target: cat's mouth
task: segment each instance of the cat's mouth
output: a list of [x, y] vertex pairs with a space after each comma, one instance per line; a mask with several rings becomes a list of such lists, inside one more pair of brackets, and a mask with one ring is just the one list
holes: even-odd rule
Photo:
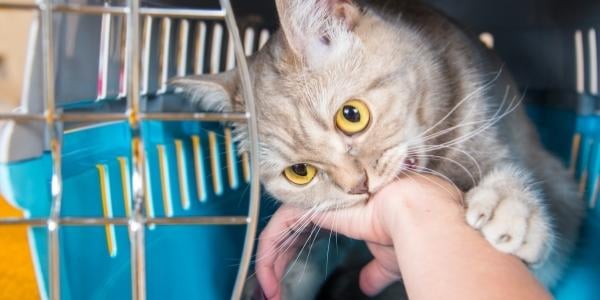
[[413, 156], [410, 156], [406, 158], [403, 163], [403, 169], [406, 169], [414, 171], [418, 168], [418, 164], [419, 162], [417, 158]]
[[416, 172], [419, 168], [419, 159], [413, 156], [409, 156], [404, 159], [404, 160], [399, 170], [396, 175], [396, 179], [402, 176], [407, 172]]

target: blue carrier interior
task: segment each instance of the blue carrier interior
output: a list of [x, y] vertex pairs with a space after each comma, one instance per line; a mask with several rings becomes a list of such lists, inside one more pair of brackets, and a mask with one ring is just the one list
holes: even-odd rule
[[[455, 1], [428, 0], [475, 31], [492, 33], [495, 38], [495, 47], [527, 94], [527, 111], [537, 127], [544, 144], [568, 166], [573, 166], [574, 175], [581, 185], [584, 198], [589, 207], [578, 248], [564, 278], [552, 292], [559, 300], [600, 299], [600, 202], [595, 207], [600, 171], [600, 97], [587, 89], [576, 91], [575, 80], [573, 33], [581, 29], [585, 36], [594, 25], [600, 33], [600, 3], [594, 0], [564, 3], [557, 1], [474, 1], [457, 5]], [[141, 129], [146, 157], [147, 196], [144, 209], [148, 218], [200, 216], [245, 216], [248, 212], [249, 164], [236, 149], [226, 124], [185, 121], [145, 121]], [[147, 294], [149, 299], [225, 299], [230, 298], [241, 255], [246, 226], [153, 225], [146, 229]], [[63, 155], [64, 194], [61, 215], [65, 217], [127, 217], [131, 210], [131, 133], [125, 121], [99, 124], [65, 124]], [[126, 223], [103, 226], [63, 226], [60, 237], [61, 299], [129, 299], [131, 295], [130, 243]], [[105, 89], [106, 99], [96, 102], [98, 41], [101, 32], [100, 17], [68, 16], [79, 21], [58, 20], [56, 26], [61, 33], [74, 24], [80, 27], [74, 43], [61, 35], [57, 51], [59, 71], [57, 79], [57, 97], [64, 112], [123, 112], [125, 102], [118, 80], [112, 80]], [[0, 165], [0, 193], [30, 219], [49, 217], [52, 164], [50, 153], [44, 152], [41, 156], [19, 159]], [[152, 50], [145, 103], [147, 111], [190, 111], [195, 109], [179, 95], [159, 90], [159, 52]], [[257, 1], [232, 1], [243, 28], [276, 28], [273, 0]], [[48, 255], [47, 228], [34, 226], [29, 233], [42, 298], [46, 298], [48, 289]], [[41, 112], [39, 80], [30, 81], [31, 99], [24, 99], [27, 110]], [[183, 6], [214, 7], [217, 1], [162, 1]], [[200, 69], [205, 73], [217, 63], [217, 71], [224, 71], [227, 57], [224, 53]], [[119, 77], [119, 53], [109, 55], [110, 79]], [[264, 200], [262, 221], [273, 209], [272, 202]], [[173, 77], [177, 72], [174, 54], [167, 72]], [[153, 34], [152, 48], [160, 48], [158, 28]], [[216, 23], [208, 23], [208, 36], [213, 37]], [[68, 46], [77, 49], [75, 56], [65, 55]], [[19, 143], [20, 150], [26, 151], [27, 143]], [[26, 128], [39, 128], [40, 124], [32, 123]], [[212, 47], [205, 55], [209, 57], [216, 48]], [[255, 45], [246, 51], [250, 53], [259, 47]], [[191, 63], [185, 73], [193, 73]], [[174, 22], [173, 37], [179, 25]], [[257, 33], [252, 41], [259, 44]], [[32, 64], [40, 66], [37, 57]], [[575, 136], [580, 138], [574, 148]], [[585, 58], [590, 54], [586, 45]], [[170, 50], [175, 52], [174, 40]]]
[[[241, 160], [232, 144], [225, 141], [226, 129], [222, 126], [192, 122], [146, 122], [143, 126], [147, 167], [148, 196], [145, 203], [147, 217], [224, 216], [243, 216], [247, 214], [247, 180]], [[146, 232], [147, 291], [150, 299], [225, 299], [230, 297], [241, 253], [245, 226], [157, 226], [149, 226]], [[130, 131], [127, 123], [117, 122], [69, 132], [64, 136], [64, 189], [62, 215], [74, 217], [126, 217], [131, 210], [131, 188], [129, 178], [131, 171]], [[130, 250], [127, 226], [109, 225], [90, 227], [64, 227], [61, 231], [61, 245], [62, 299], [127, 299], [131, 296]], [[4, 194], [32, 218], [47, 217], [50, 210], [51, 161], [48, 153], [39, 158], [2, 166], [1, 180]], [[32, 229], [32, 238], [42, 274], [47, 286], [47, 229]]]

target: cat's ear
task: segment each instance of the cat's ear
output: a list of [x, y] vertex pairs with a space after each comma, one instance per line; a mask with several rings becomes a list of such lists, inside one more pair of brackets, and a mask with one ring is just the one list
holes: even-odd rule
[[243, 107], [243, 102], [241, 97], [238, 92], [239, 80], [238, 74], [235, 69], [230, 71], [218, 74], [197, 75], [182, 77], [177, 77], [170, 80], [170, 84], [183, 90], [187, 94], [195, 108], [203, 111], [224, 112], [233, 111]]
[[351, 46], [350, 40], [354, 37], [352, 32], [362, 15], [361, 9], [351, 0], [276, 0], [277, 9], [281, 24], [281, 28], [290, 49], [293, 53], [310, 65], [314, 65], [320, 61], [327, 60], [331, 55], [339, 54]]

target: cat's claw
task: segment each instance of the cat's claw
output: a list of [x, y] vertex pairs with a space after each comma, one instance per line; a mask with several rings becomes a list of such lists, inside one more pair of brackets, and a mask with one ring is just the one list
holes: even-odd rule
[[551, 230], [548, 218], [543, 212], [540, 199], [536, 198], [538, 194], [522, 189], [517, 189], [504, 181], [502, 184], [483, 184], [467, 192], [466, 199], [468, 207], [466, 217], [468, 224], [479, 230], [488, 241], [497, 249], [503, 252], [515, 255], [530, 264], [540, 262], [546, 255], [552, 244]]

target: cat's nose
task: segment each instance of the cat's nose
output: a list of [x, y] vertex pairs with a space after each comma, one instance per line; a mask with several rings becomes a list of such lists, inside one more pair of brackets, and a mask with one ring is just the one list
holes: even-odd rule
[[355, 195], [368, 193], [369, 189], [368, 184], [368, 177], [366, 173], [357, 185], [350, 189], [349, 193]]

